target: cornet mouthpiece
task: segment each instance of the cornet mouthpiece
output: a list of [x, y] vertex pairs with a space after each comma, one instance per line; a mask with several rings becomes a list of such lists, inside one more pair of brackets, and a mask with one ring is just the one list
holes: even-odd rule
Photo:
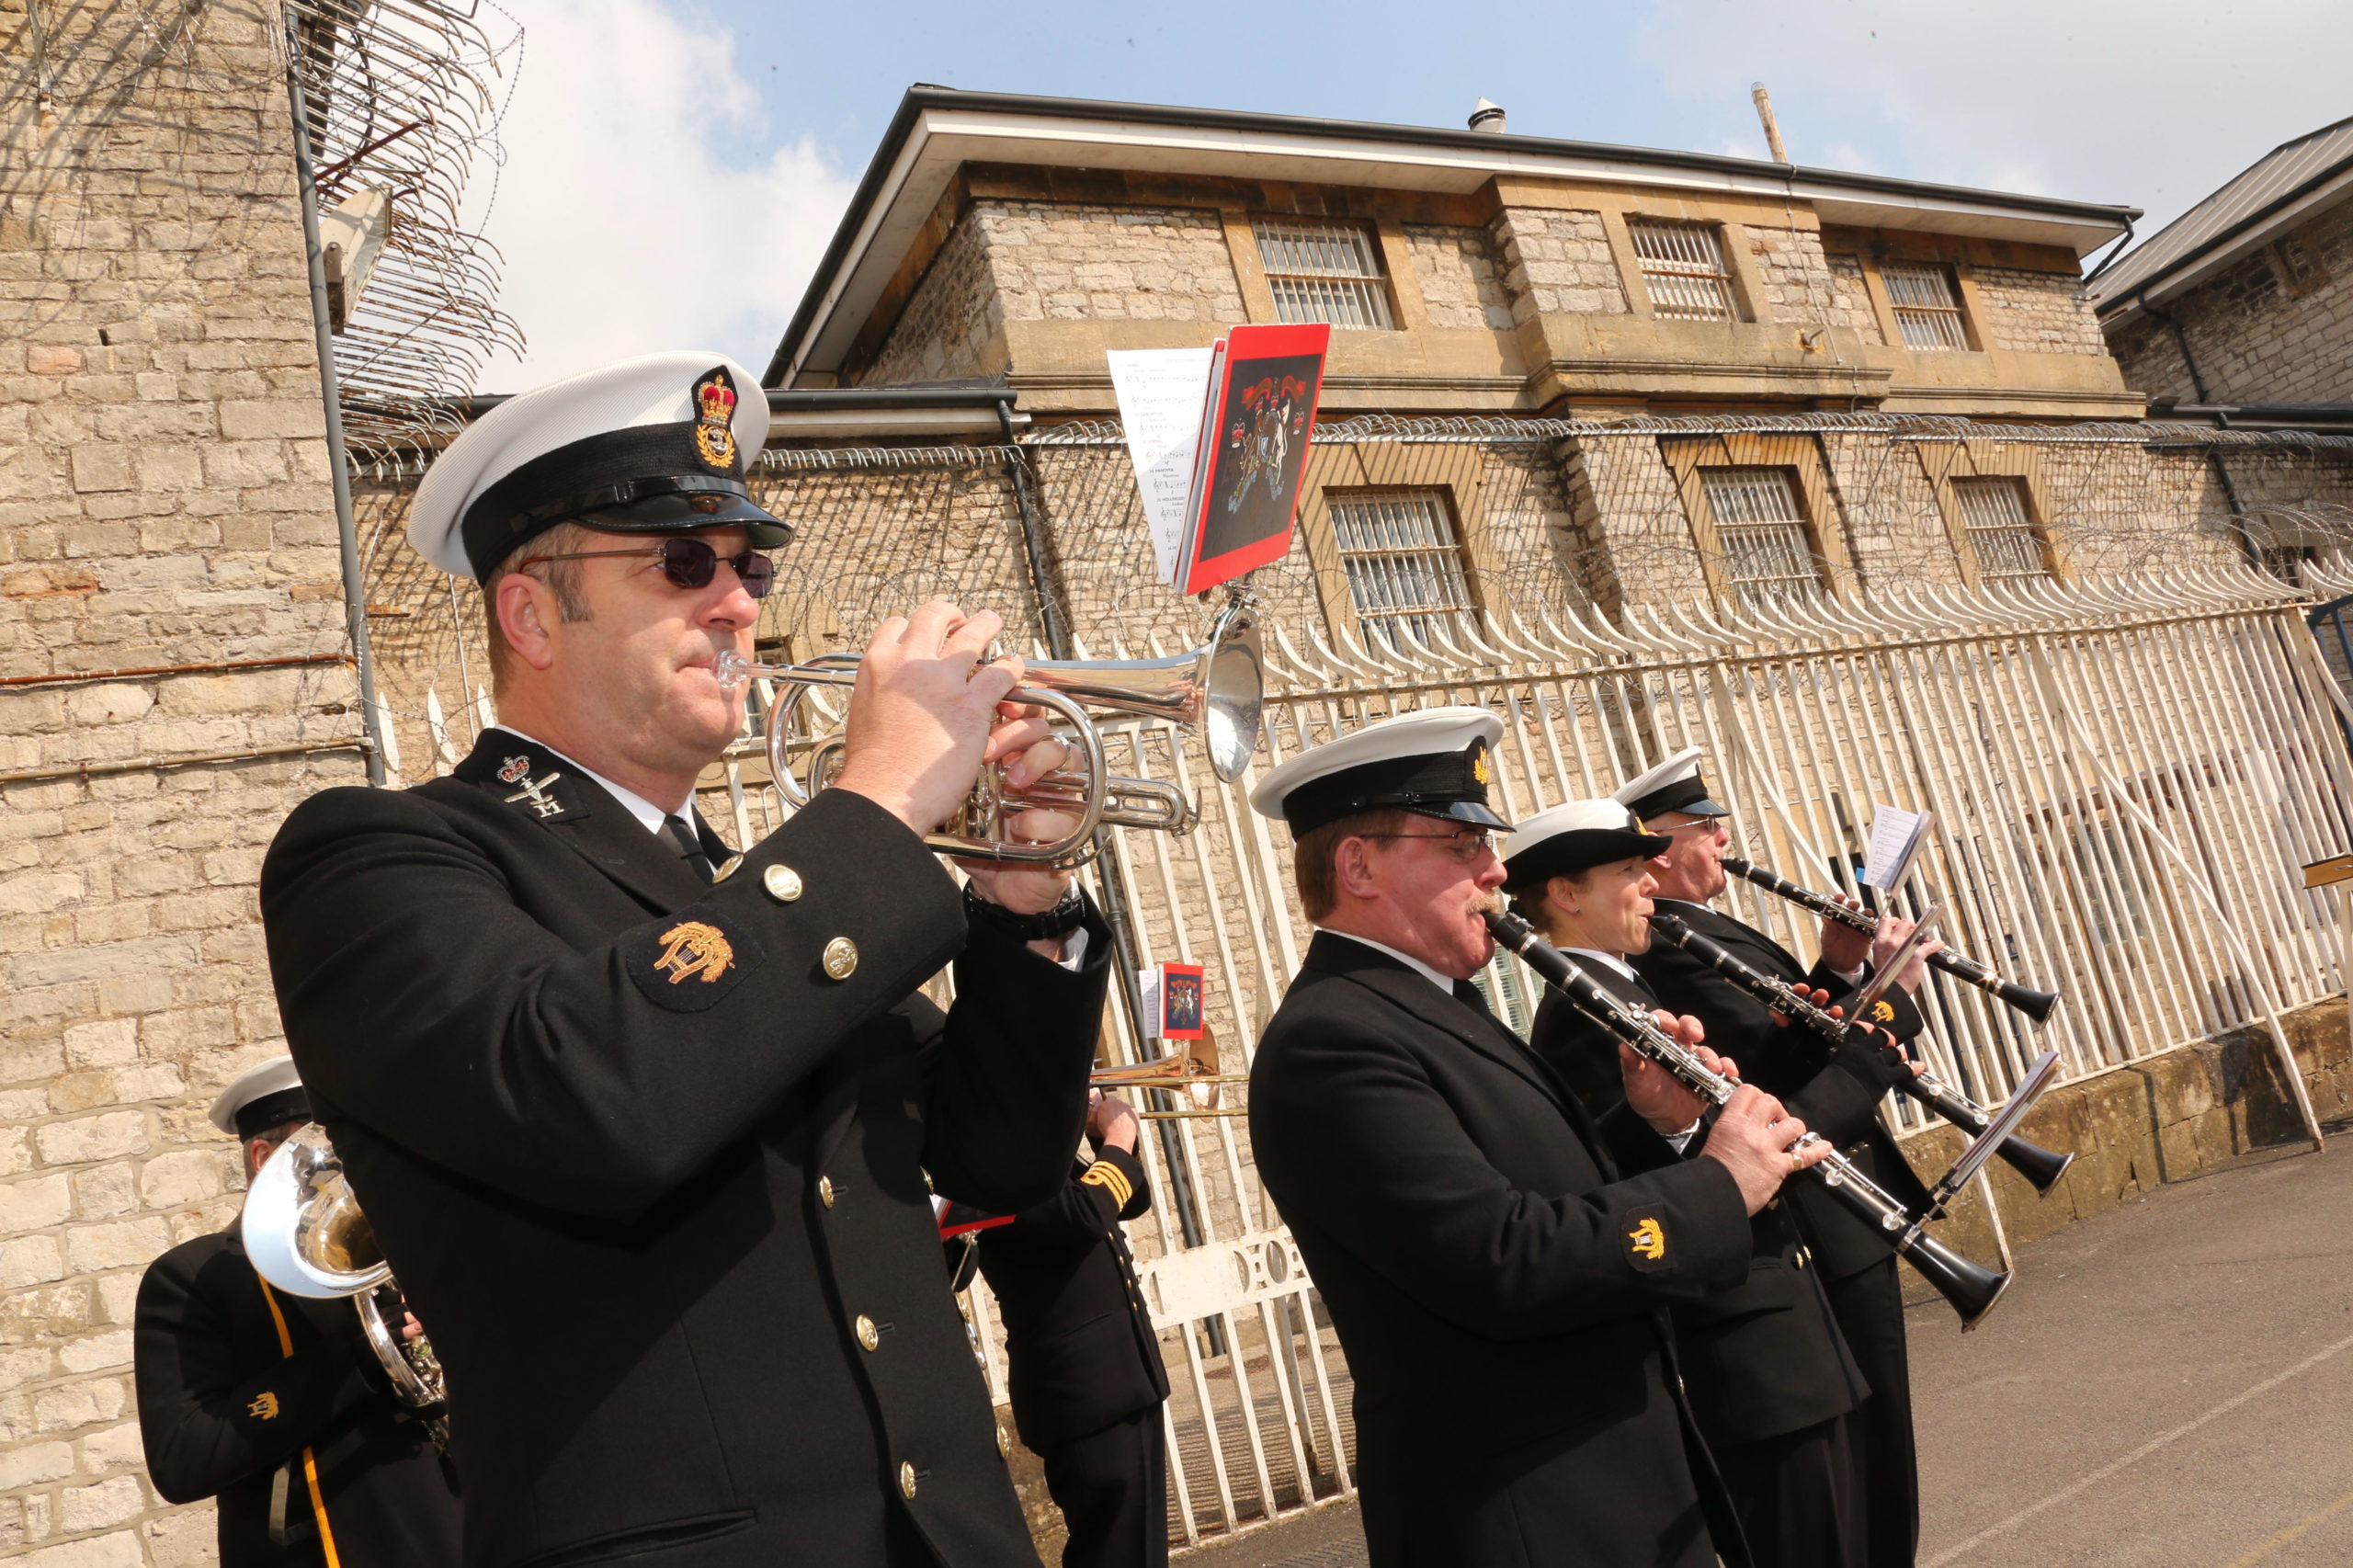
[[745, 685], [750, 678], [751, 662], [740, 653], [731, 650], [718, 655], [712, 665], [714, 677], [722, 690], [733, 690]]

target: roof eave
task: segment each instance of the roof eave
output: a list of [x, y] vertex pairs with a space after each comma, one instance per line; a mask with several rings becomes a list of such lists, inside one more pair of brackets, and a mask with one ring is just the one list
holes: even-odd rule
[[1836, 199], [1837, 192], [1905, 198], [1916, 207], [1965, 206], [2014, 213], [2023, 220], [2074, 225], [2105, 233], [2078, 255], [2115, 238], [2140, 214], [2139, 209], [2007, 194], [1711, 154], [1428, 128], [1396, 126], [1236, 111], [972, 92], [918, 85], [904, 95], [762, 378], [772, 387], [801, 369], [795, 362], [874, 213], [874, 205], [903, 164], [927, 110], [963, 111], [1117, 124], [1174, 126], [1327, 141], [1344, 140], [1537, 159], [1578, 160], [1719, 175], [1734, 180], [1772, 182], [1817, 201]]

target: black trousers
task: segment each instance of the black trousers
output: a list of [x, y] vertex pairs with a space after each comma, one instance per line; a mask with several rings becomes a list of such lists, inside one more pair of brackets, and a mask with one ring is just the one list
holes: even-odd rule
[[1850, 1440], [1852, 1413], [1797, 1431], [1752, 1443], [1718, 1447], [1712, 1452], [1737, 1510], [1756, 1568], [1867, 1568], [1867, 1521]]
[[1896, 1258], [1893, 1257], [1847, 1280], [1824, 1281], [1834, 1315], [1872, 1392], [1850, 1416], [1852, 1452], [1867, 1523], [1870, 1568], [1914, 1568], [1919, 1528], [1918, 1487], [1903, 1306]]
[[1163, 1407], [1158, 1405], [1040, 1455], [1049, 1493], [1063, 1515], [1069, 1533], [1061, 1568], [1164, 1568], [1168, 1560]]

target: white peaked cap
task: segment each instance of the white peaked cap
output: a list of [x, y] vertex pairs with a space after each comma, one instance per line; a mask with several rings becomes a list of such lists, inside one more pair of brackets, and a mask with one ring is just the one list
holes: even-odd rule
[[[474, 560], [467, 545], [466, 518], [488, 492], [534, 460], [594, 439], [635, 431], [651, 437], [668, 426], [679, 435], [670, 452], [648, 452], [644, 439], [631, 444], [627, 457], [579, 447], [580, 490], [605, 491], [622, 485], [619, 505], [629, 504], [628, 482], [658, 482], [647, 491], [660, 494], [659, 480], [685, 474], [700, 493], [730, 502], [715, 514], [638, 524], [608, 521], [605, 507], [583, 507], [572, 516], [598, 512], [597, 527], [647, 531], [776, 520], [748, 502], [742, 483], [768, 436], [769, 415], [765, 390], [746, 366], [715, 351], [665, 351], [609, 364], [549, 382], [507, 399], [468, 426], [434, 460], [414, 497], [407, 532], [412, 546], [432, 563], [456, 574], [477, 577], [525, 539], [568, 517], [557, 517], [521, 528], [487, 561]], [[697, 394], [699, 382], [723, 369], [733, 402], [727, 418], [705, 420]], [[702, 449], [725, 461], [699, 455], [691, 438], [700, 422], [729, 431], [733, 442], [712, 438]], [[527, 499], [560, 501], [572, 494], [559, 474]], [[781, 524], [768, 540], [753, 540], [758, 549], [783, 543]]]
[[1291, 757], [1267, 774], [1251, 794], [1251, 806], [1262, 815], [1288, 821], [1296, 835], [1359, 811], [1392, 806], [1482, 826], [1509, 826], [1487, 806], [1488, 755], [1502, 733], [1502, 720], [1486, 709], [1460, 706], [1424, 710], [1384, 720]]
[[1572, 801], [1542, 811], [1517, 824], [1497, 848], [1508, 874], [1507, 887], [1636, 857], [1650, 858], [1665, 853], [1673, 840], [1647, 834], [1627, 806], [1613, 798]]
[[1645, 821], [1676, 810], [1700, 816], [1729, 816], [1730, 811], [1709, 797], [1708, 788], [1699, 776], [1700, 747], [1691, 746], [1677, 752], [1615, 790], [1612, 798]]
[[220, 1131], [234, 1135], [237, 1113], [252, 1103], [266, 1096], [301, 1086], [298, 1071], [291, 1056], [279, 1056], [257, 1064], [240, 1074], [217, 1097], [207, 1117]]

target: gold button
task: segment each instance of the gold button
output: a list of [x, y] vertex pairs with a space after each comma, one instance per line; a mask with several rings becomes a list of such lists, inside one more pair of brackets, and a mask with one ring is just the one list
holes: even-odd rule
[[1010, 1439], [1003, 1425], [999, 1423], [996, 1426], [996, 1444], [1001, 1459], [1009, 1459]]
[[829, 1210], [835, 1203], [835, 1189], [829, 1176], [822, 1175], [816, 1187], [823, 1205]]
[[872, 1319], [865, 1314], [859, 1314], [855, 1321], [855, 1333], [863, 1348], [870, 1352], [875, 1352], [879, 1346], [879, 1332]]
[[743, 860], [743, 856], [739, 854], [731, 857], [718, 869], [713, 879], [714, 882], [726, 881], [740, 866]]
[[917, 1476], [910, 1461], [903, 1461], [899, 1471], [899, 1484], [903, 1496], [912, 1500], [917, 1493]]
[[854, 972], [859, 959], [855, 943], [847, 937], [837, 937], [827, 943], [823, 951], [822, 961], [825, 974], [835, 980], [844, 980]]
[[764, 870], [762, 879], [764, 890], [779, 903], [791, 903], [802, 896], [803, 885], [801, 876], [791, 867], [774, 863]]

